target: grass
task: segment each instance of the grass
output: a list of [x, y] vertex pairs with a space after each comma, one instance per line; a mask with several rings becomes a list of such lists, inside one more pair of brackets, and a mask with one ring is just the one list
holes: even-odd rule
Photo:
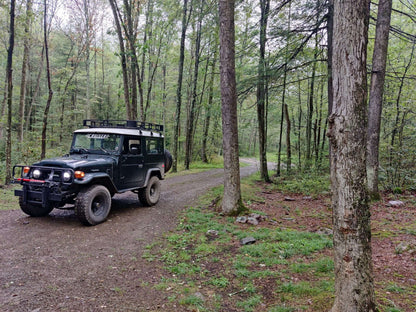
[[20, 188], [20, 185], [10, 185], [12, 186], [7, 186], [3, 188], [0, 188], [0, 210], [6, 210], [17, 209], [18, 207], [18, 200], [16, 196], [14, 196], [14, 190]]
[[[169, 297], [171, 302], [185, 306], [189, 309], [204, 311], [221, 311], [228, 307], [241, 311], [296, 311], [308, 305], [308, 299], [319, 309], [329, 310], [332, 300], [327, 299], [333, 297], [333, 260], [322, 255], [323, 251], [332, 247], [332, 241], [330, 237], [313, 233], [280, 228], [244, 227], [237, 225], [234, 218], [222, 217], [205, 207], [210, 206], [212, 199], [222, 194], [222, 187], [218, 187], [201, 199], [201, 204], [197, 207], [190, 207], [183, 214], [175, 231], [168, 233], [162, 243], [149, 246], [144, 257], [162, 265], [168, 274], [174, 274], [176, 281], [170, 281], [168, 287], [165, 281], [160, 284], [159, 289], [169, 288], [175, 295]], [[256, 178], [244, 179], [243, 187], [248, 190], [244, 200], [258, 201], [256, 193], [260, 189], [256, 185]], [[254, 245], [240, 246], [239, 241], [246, 236], [253, 236], [257, 241]], [[307, 280], [291, 281], [291, 277], [303, 272]], [[215, 238], [209, 237], [207, 230], [215, 230], [219, 233]], [[204, 294], [204, 300], [199, 296], [195, 296], [195, 292]], [[270, 303], [270, 295], [275, 299]]]

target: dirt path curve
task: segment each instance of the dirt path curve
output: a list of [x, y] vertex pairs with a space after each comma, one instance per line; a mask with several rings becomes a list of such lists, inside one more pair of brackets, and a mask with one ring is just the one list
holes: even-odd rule
[[[112, 211], [107, 222], [94, 227], [89, 227], [81, 225], [71, 211], [54, 210], [49, 217], [41, 218], [28, 218], [20, 210], [0, 211], [0, 311], [6, 312], [81, 311], [163, 311], [163, 305], [167, 298], [163, 298], [156, 289], [150, 286], [157, 278], [156, 269], [148, 262], [142, 259], [145, 246], [164, 233], [174, 228], [178, 212], [193, 203], [195, 199], [210, 188], [223, 182], [222, 168], [201, 173], [174, 177], [162, 181], [162, 198], [156, 207], [146, 208], [141, 206], [136, 195], [130, 192], [114, 196], [112, 206]], [[256, 162], [251, 162], [250, 166], [241, 168], [241, 175], [246, 176], [257, 171]]]

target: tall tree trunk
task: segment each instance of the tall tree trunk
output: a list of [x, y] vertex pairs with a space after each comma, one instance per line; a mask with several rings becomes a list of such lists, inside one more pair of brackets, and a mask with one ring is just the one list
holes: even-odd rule
[[18, 130], [18, 137], [21, 143], [23, 142], [24, 134], [25, 109], [26, 90], [27, 80], [27, 72], [29, 60], [30, 31], [30, 26], [32, 18], [32, 0], [27, 0], [26, 13], [25, 27], [24, 32], [25, 32], [24, 43], [24, 48], [22, 66], [20, 93], [19, 108], [19, 114], [20, 124]]
[[44, 45], [45, 49], [46, 69], [47, 77], [48, 93], [48, 97], [43, 116], [43, 121], [41, 141], [41, 154], [40, 156], [42, 159], [45, 158], [46, 150], [46, 136], [48, 119], [49, 111], [52, 99], [53, 93], [51, 82], [50, 68], [48, 48], [47, 24], [47, 0], [44, 0]]
[[267, 26], [270, 4], [270, 0], [260, 0], [261, 15], [260, 20], [260, 40], [258, 69], [257, 88], [257, 111], [258, 123], [259, 145], [260, 167], [260, 171], [261, 179], [266, 182], [271, 182], [268, 174], [267, 159], [266, 153], [267, 151], [267, 135], [265, 106], [266, 98], [266, 75], [267, 73], [265, 57], [265, 49], [267, 37]]
[[[136, 50], [136, 33], [134, 29], [133, 20], [133, 13], [134, 5], [127, 0], [123, 0], [125, 13], [126, 23], [123, 24], [125, 31], [128, 44], [128, 54], [130, 62], [130, 78], [131, 86], [130, 84], [131, 94], [131, 116], [130, 116], [132, 120], [137, 120], [137, 98], [138, 77], [137, 73], [140, 72], [138, 65], [137, 55]], [[142, 120], [144, 117], [144, 111], [142, 97], [141, 97], [140, 106], [140, 116]], [[139, 79], [139, 84], [141, 88], [141, 82]], [[141, 89], [141, 96], [142, 96], [143, 93]]]
[[4, 82], [4, 86], [3, 99], [1, 103], [0, 112], [0, 139], [3, 139], [4, 131], [4, 124], [5, 120], [3, 120], [3, 118], [5, 115], [6, 117], [5, 112], [7, 105], [7, 98], [8, 82], [7, 71], [5, 77]]
[[89, 0], [84, 0], [83, 4], [84, 6], [85, 31], [86, 39], [85, 49], [86, 55], [85, 53], [86, 58], [85, 62], [86, 76], [86, 118], [89, 119], [91, 118], [90, 96], [90, 23], [89, 4]]
[[[290, 134], [291, 128], [291, 124], [288, 107], [287, 101], [285, 99], [285, 91], [283, 91], [282, 101], [283, 105], [283, 112], [285, 117], [286, 129], [286, 160], [287, 172], [290, 173], [291, 169], [292, 162], [292, 158], [291, 153], [292, 155], [291, 148], [291, 132]], [[284, 85], [286, 85], [287, 74], [286, 71], [287, 70], [285, 67], [284, 81]]]
[[181, 39], [180, 46], [180, 52], [178, 74], [178, 80], [176, 94], [176, 106], [175, 121], [173, 139], [173, 152], [172, 150], [173, 157], [172, 172], [177, 172], [178, 147], [179, 136], [180, 124], [180, 118], [182, 102], [182, 91], [183, 73], [185, 53], [185, 42], [186, 34], [188, 23], [188, 17], [187, 19], [188, 11], [188, 0], [184, 0], [182, 23]]
[[121, 65], [122, 69], [124, 96], [124, 100], [126, 108], [127, 115], [127, 119], [132, 120], [133, 116], [132, 107], [130, 101], [129, 82], [127, 66], [127, 61], [123, 35], [121, 24], [121, 18], [120, 14], [116, 0], [109, 0], [110, 5], [113, 13], [115, 25], [119, 43], [120, 55]]
[[377, 17], [375, 41], [374, 45], [370, 92], [368, 116], [367, 161], [367, 174], [370, 197], [375, 199], [380, 197], [378, 186], [379, 152], [379, 147], [380, 129], [382, 106], [384, 86], [388, 44], [390, 23], [392, 7], [392, 0], [380, 0], [378, 6], [378, 13]]
[[335, 282], [335, 300], [331, 312], [339, 312], [376, 311], [373, 280], [371, 241], [370, 214], [367, 189], [366, 172], [367, 89], [366, 65], [367, 53], [369, 8], [369, 0], [347, 1], [335, 0], [334, 5], [333, 53], [333, 82], [334, 104], [330, 120], [329, 136], [332, 149], [331, 158], [331, 176], [333, 213]]
[[198, 78], [200, 58], [201, 33], [202, 21], [203, 5], [204, 1], [201, 1], [199, 7], [200, 12], [199, 12], [197, 28], [196, 34], [195, 49], [195, 59], [193, 77], [193, 82], [192, 97], [191, 104], [189, 110], [189, 114], [187, 120], [186, 136], [185, 143], [185, 160], [184, 162], [185, 170], [189, 170], [189, 168], [192, 158], [192, 150], [194, 129], [195, 120], [194, 122], [196, 108], [196, 104], [198, 95], [197, 90], [198, 82]]
[[308, 170], [311, 164], [312, 154], [312, 124], [314, 108], [315, 82], [316, 70], [317, 58], [318, 40], [316, 40], [315, 44], [314, 59], [312, 67], [312, 73], [310, 87], [308, 105], [307, 115], [306, 136], [306, 166]]
[[9, 40], [9, 45], [7, 51], [7, 64], [6, 68], [7, 82], [7, 106], [8, 110], [7, 117], [7, 127], [6, 150], [6, 169], [5, 184], [9, 184], [11, 180], [11, 155], [12, 147], [11, 136], [12, 128], [11, 130], [12, 122], [12, 109], [13, 87], [13, 57], [15, 29], [15, 0], [11, 0], [10, 7], [10, 17]]
[[220, 35], [220, 77], [222, 109], [223, 154], [224, 158], [224, 192], [222, 204], [222, 212], [226, 214], [239, 214], [244, 208], [241, 197], [240, 181], [239, 162], [238, 132], [237, 115], [237, 100], [235, 70], [235, 41], [234, 18], [234, 9], [235, 5], [234, 0], [219, 0], [219, 7]]
[[412, 63], [416, 46], [416, 44], [413, 44], [412, 49], [410, 56], [409, 61], [405, 67], [403, 74], [400, 78], [400, 84], [398, 90], [398, 92], [395, 105], [396, 111], [396, 113], [394, 125], [391, 136], [390, 147], [390, 155], [389, 166], [393, 166], [393, 159], [392, 155], [394, 148], [396, 136], [399, 128], [399, 122], [401, 110], [400, 103], [403, 89], [404, 85], [405, 79]]
[[28, 131], [31, 127], [31, 120], [33, 108], [34, 106], [40, 90], [41, 75], [42, 75], [44, 65], [45, 53], [45, 49], [43, 44], [41, 55], [41, 58], [39, 66], [39, 70], [37, 75], [35, 89], [33, 94], [30, 99], [28, 111], [26, 115], [26, 131]]
[[206, 116], [204, 124], [202, 143], [201, 154], [201, 158], [203, 162], [208, 163], [207, 150], [207, 143], [209, 131], [213, 101], [214, 89], [215, 71], [217, 59], [217, 50], [215, 47], [215, 53], [214, 51], [213, 59], [211, 65], [211, 70], [209, 84], [209, 90], [208, 101], [206, 109]]

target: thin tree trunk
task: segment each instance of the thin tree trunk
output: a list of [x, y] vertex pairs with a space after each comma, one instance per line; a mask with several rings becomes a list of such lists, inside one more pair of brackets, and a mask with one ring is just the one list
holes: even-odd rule
[[45, 158], [46, 150], [46, 136], [48, 119], [49, 111], [53, 95], [53, 92], [51, 82], [50, 68], [48, 48], [47, 27], [47, 2], [48, 1], [44, 0], [44, 45], [45, 49], [46, 67], [47, 78], [48, 92], [48, 97], [43, 116], [43, 121], [41, 141], [41, 154], [40, 156], [42, 159]]
[[[128, 54], [130, 62], [130, 78], [131, 86], [130, 84], [131, 92], [131, 120], [137, 120], [137, 89], [138, 83], [137, 74], [139, 71], [136, 50], [136, 34], [134, 30], [133, 23], [133, 16], [132, 18], [133, 10], [133, 4], [130, 4], [128, 0], [123, 0], [124, 8], [125, 12], [126, 23], [123, 24], [125, 31], [129, 49]], [[140, 111], [141, 119], [144, 119], [144, 115], [143, 100], [140, 103]], [[139, 84], [141, 87], [141, 82], [139, 79]], [[141, 91], [141, 95], [144, 93]], [[141, 101], [143, 99], [141, 96]]]
[[237, 101], [235, 71], [235, 41], [234, 18], [234, 0], [219, 0], [219, 7], [220, 35], [220, 77], [222, 109], [223, 154], [224, 158], [224, 192], [222, 204], [222, 212], [226, 214], [239, 214], [244, 208], [241, 197], [240, 181], [239, 160], [237, 108]]
[[[286, 127], [286, 151], [287, 161], [286, 159], [287, 172], [290, 173], [291, 169], [292, 162], [291, 141], [290, 137], [291, 135], [290, 133], [291, 129], [291, 123], [289, 114], [288, 105], [285, 99], [285, 91], [283, 91], [282, 101], [283, 105], [283, 112], [285, 117]], [[286, 89], [285, 84], [286, 86], [286, 80], [287, 76], [286, 69], [285, 67], [284, 82], [284, 89]]]
[[1, 103], [0, 114], [0, 139], [3, 139], [4, 129], [4, 122], [3, 117], [5, 116], [5, 112], [7, 105], [7, 99], [8, 81], [8, 76], [6, 72], [4, 83], [4, 86], [3, 99]]
[[306, 157], [307, 167], [309, 167], [311, 163], [312, 155], [312, 123], [314, 108], [314, 95], [316, 70], [317, 58], [318, 41], [316, 39], [315, 45], [314, 60], [312, 68], [312, 74], [311, 79], [309, 96], [308, 105], [307, 115], [306, 136]]
[[7, 119], [7, 127], [6, 150], [6, 169], [5, 184], [9, 184], [12, 178], [11, 175], [11, 155], [12, 147], [11, 136], [12, 128], [11, 130], [12, 122], [12, 109], [13, 87], [13, 57], [15, 29], [15, 0], [11, 0], [10, 7], [10, 17], [9, 40], [9, 45], [7, 51], [7, 64], [6, 68], [7, 82], [7, 106], [8, 110]]
[[188, 10], [187, 6], [188, 4], [188, 0], [184, 0], [181, 37], [180, 50], [179, 64], [178, 73], [178, 81], [176, 93], [176, 108], [175, 119], [173, 143], [173, 152], [172, 150], [173, 157], [172, 172], [177, 172], [178, 147], [179, 136], [180, 122], [180, 118], [182, 102], [182, 93], [183, 73], [185, 53], [185, 44], [186, 32], [188, 24], [187, 13], [188, 15]]
[[204, 126], [202, 142], [201, 157], [203, 162], [208, 163], [207, 150], [207, 143], [209, 131], [211, 116], [211, 111], [213, 103], [214, 84], [215, 76], [215, 71], [217, 59], [217, 50], [216, 48], [214, 54], [213, 59], [211, 65], [211, 69], [209, 85], [209, 89], [208, 102], [206, 110], [206, 118], [204, 124]]
[[266, 76], [265, 48], [267, 37], [267, 26], [270, 4], [270, 0], [260, 0], [261, 15], [260, 22], [260, 40], [258, 69], [257, 88], [257, 111], [258, 123], [259, 145], [260, 167], [260, 175], [262, 180], [266, 182], [271, 182], [268, 173], [266, 149], [267, 143], [266, 115], [265, 110], [266, 88], [265, 82]]
[[387, 55], [389, 34], [390, 23], [392, 7], [392, 0], [380, 0], [378, 6], [378, 14], [377, 18], [375, 42], [373, 57], [373, 66], [371, 76], [371, 80], [368, 116], [368, 123], [367, 160], [367, 170], [368, 186], [371, 198], [380, 198], [378, 187], [379, 152], [380, 127], [384, 86]]
[[302, 109], [301, 90], [301, 82], [299, 79], [298, 86], [298, 99], [299, 103], [298, 122], [298, 130], [297, 135], [298, 143], [297, 141], [298, 147], [298, 170], [301, 170], [302, 168], [301, 148], [301, 132], [302, 126], [301, 128], [302, 122], [302, 113], [303, 115]]
[[193, 76], [193, 80], [192, 99], [189, 111], [189, 115], [187, 120], [187, 124], [185, 144], [185, 163], [184, 161], [185, 170], [189, 170], [189, 168], [192, 158], [192, 150], [193, 140], [194, 126], [195, 122], [194, 120], [195, 116], [196, 104], [198, 95], [197, 92], [198, 78], [200, 58], [201, 31], [202, 23], [203, 2], [201, 0], [199, 10], [200, 10], [198, 20], [195, 45], [195, 59]]
[[116, 0], [109, 0], [112, 10], [116, 27], [116, 30], [119, 42], [120, 56], [122, 71], [123, 80], [124, 96], [124, 100], [126, 108], [127, 115], [127, 119], [132, 120], [133, 116], [132, 107], [130, 102], [129, 81], [128, 75], [127, 64], [126, 54], [123, 36], [122, 28], [120, 23], [121, 19], [119, 12], [118, 6]]
[[369, 0], [362, 0], [356, 1], [334, 1], [333, 53], [333, 81], [334, 103], [329, 123], [329, 136], [332, 150], [331, 155], [331, 174], [333, 217], [333, 230], [335, 277], [335, 300], [331, 312], [376, 312], [373, 280], [370, 217], [366, 176], [366, 140], [367, 118], [367, 78], [366, 67], [368, 35]]
[[412, 47], [412, 49], [409, 60], [408, 64], [405, 67], [403, 74], [400, 78], [400, 83], [397, 96], [395, 105], [396, 109], [396, 113], [394, 125], [393, 130], [391, 135], [390, 148], [390, 155], [389, 166], [393, 166], [393, 159], [392, 155], [395, 143], [395, 141], [399, 125], [400, 113], [401, 112], [400, 103], [405, 79], [407, 75], [407, 73], [412, 63], [416, 46], [415, 43]]
[[40, 90], [41, 75], [42, 75], [44, 65], [45, 53], [45, 48], [43, 44], [41, 55], [41, 58], [39, 66], [39, 70], [37, 76], [35, 90], [32, 96], [31, 97], [28, 110], [26, 117], [26, 131], [28, 131], [31, 127], [31, 121], [32, 111]]
[[29, 58], [30, 32], [30, 27], [32, 16], [32, 0], [27, 0], [26, 15], [25, 26], [24, 33], [25, 31], [24, 44], [24, 48], [22, 66], [20, 93], [19, 108], [19, 116], [20, 122], [18, 130], [18, 137], [21, 143], [23, 142], [24, 134], [25, 109], [26, 90], [27, 80], [27, 73]]

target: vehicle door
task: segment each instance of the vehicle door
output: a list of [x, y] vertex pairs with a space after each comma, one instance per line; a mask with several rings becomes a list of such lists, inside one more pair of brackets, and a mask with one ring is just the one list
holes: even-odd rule
[[121, 155], [120, 164], [120, 189], [129, 189], [141, 187], [143, 185], [145, 177], [144, 173], [145, 171], [143, 167], [144, 165], [144, 159], [142, 150], [142, 142], [141, 138], [137, 138], [125, 137], [123, 143], [123, 147]]
[[[145, 140], [145, 166], [147, 170], [157, 168], [162, 169], [164, 162], [164, 154], [163, 139], [161, 138], [146, 137]], [[163, 170], [162, 173], [163, 175]]]

